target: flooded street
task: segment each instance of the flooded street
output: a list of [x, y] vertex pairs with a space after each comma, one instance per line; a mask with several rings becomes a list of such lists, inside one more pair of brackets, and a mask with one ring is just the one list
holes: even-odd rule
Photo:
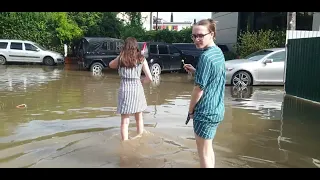
[[[61, 67], [27, 66], [10, 65], [0, 67], [0, 167], [136, 167], [178, 168], [176, 167], [199, 168], [199, 162], [192, 127], [192, 122], [185, 126], [186, 117], [193, 84], [187, 74], [171, 73], [162, 74], [158, 83], [144, 86], [148, 107], [144, 114], [146, 132], [142, 137], [133, 139], [125, 143], [120, 142], [120, 117], [115, 113], [117, 104], [117, 92], [119, 85], [119, 78], [116, 71], [106, 72], [101, 76], [94, 76], [90, 71], [80, 71], [69, 66]], [[303, 168], [312, 167], [320, 167], [320, 135], [319, 106], [284, 96], [283, 87], [248, 87], [244, 89], [239, 89], [227, 86], [225, 97], [226, 111], [224, 120], [219, 127], [214, 142], [214, 146], [216, 157], [216, 167], [250, 168], [255, 167], [299, 167]], [[131, 116], [130, 133], [131, 138], [135, 136], [135, 120]], [[22, 104], [27, 105], [19, 108], [15, 106]]]

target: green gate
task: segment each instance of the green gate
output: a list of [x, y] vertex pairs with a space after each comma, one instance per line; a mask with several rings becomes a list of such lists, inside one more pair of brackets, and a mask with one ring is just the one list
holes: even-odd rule
[[320, 37], [315, 37], [313, 38], [291, 39], [288, 40], [287, 49], [287, 60], [286, 67], [285, 84], [285, 88], [286, 94], [295, 96], [314, 101], [320, 102]]

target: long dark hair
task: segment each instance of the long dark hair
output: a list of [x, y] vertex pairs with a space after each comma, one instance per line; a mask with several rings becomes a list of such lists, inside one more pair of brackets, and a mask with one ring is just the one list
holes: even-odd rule
[[119, 56], [120, 63], [120, 67], [125, 67], [130, 68], [134, 67], [139, 63], [143, 62], [144, 58], [144, 57], [138, 47], [138, 44], [136, 39], [132, 37], [128, 37], [125, 41]]

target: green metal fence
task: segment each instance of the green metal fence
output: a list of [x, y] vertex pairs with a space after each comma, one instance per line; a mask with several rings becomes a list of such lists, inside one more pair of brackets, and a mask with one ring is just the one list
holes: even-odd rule
[[320, 102], [320, 37], [316, 37], [314, 38], [290, 39], [289, 38], [287, 46], [287, 55], [285, 83], [285, 90], [287, 94], [295, 96], [314, 101]]

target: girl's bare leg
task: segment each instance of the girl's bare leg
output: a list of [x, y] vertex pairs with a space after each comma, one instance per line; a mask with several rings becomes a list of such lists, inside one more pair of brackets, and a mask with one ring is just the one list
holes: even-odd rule
[[121, 117], [121, 133], [122, 139], [123, 141], [128, 140], [128, 129], [130, 120], [129, 119], [129, 115], [126, 114], [122, 114]]
[[137, 129], [137, 134], [140, 135], [143, 133], [144, 129], [144, 124], [143, 119], [142, 112], [137, 112], [139, 113], [135, 113], [135, 117]]

